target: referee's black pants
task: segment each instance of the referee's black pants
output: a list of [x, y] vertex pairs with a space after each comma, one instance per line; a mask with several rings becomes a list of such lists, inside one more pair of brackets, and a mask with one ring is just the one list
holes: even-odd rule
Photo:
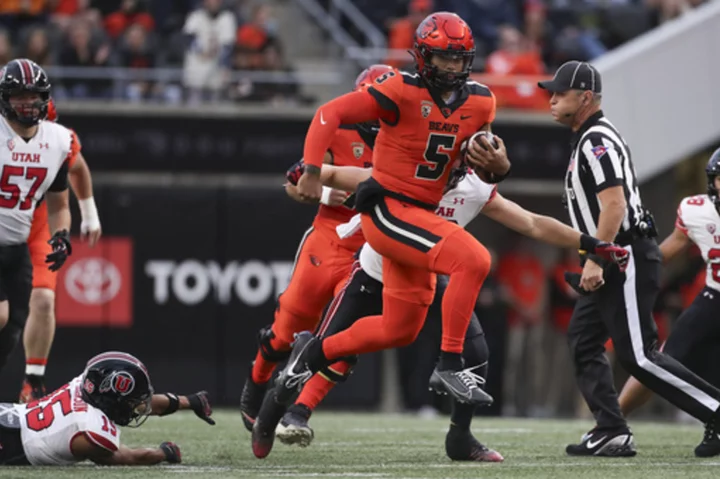
[[637, 239], [625, 248], [630, 252], [629, 264], [625, 273], [620, 273], [616, 266], [606, 267], [605, 283], [599, 290], [578, 300], [568, 329], [568, 339], [579, 388], [596, 420], [599, 429], [613, 429], [627, 426], [620, 411], [610, 366], [604, 354], [604, 344], [608, 337], [612, 338], [617, 358], [628, 373], [656, 393], [704, 423], [708, 422], [720, 405], [720, 391], [668, 355], [659, 351], [657, 331], [652, 315], [652, 310], [658, 294], [661, 265], [661, 256], [656, 242], [651, 239]]

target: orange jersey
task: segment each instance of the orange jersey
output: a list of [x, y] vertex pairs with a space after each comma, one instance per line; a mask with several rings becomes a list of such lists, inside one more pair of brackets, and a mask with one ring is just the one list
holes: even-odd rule
[[[332, 156], [332, 164], [338, 166], [351, 166], [367, 168], [372, 167], [372, 154], [375, 138], [375, 134], [366, 129], [352, 125], [343, 125], [337, 130], [329, 149]], [[338, 225], [348, 222], [357, 212], [347, 206], [334, 206], [320, 205], [319, 209], [313, 224], [315, 228], [328, 232], [343, 246], [354, 251], [358, 249], [364, 242], [361, 231], [343, 240], [338, 239], [335, 229]]]
[[393, 71], [379, 77], [368, 90], [384, 112], [395, 112], [390, 122], [385, 115], [377, 138], [373, 156], [373, 176], [384, 188], [410, 197], [419, 201], [434, 205], [440, 201], [452, 167], [458, 157], [462, 142], [494, 120], [496, 107], [495, 97], [487, 87], [478, 83], [469, 81], [456, 93], [456, 97], [447, 104], [433, 92], [426, 88], [419, 75]]

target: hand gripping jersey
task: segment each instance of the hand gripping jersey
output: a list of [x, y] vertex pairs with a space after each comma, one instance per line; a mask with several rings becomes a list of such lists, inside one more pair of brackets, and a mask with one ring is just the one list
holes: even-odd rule
[[[352, 125], [343, 125], [337, 131], [329, 150], [332, 156], [332, 164], [338, 166], [352, 166], [364, 168], [372, 167], [372, 153], [375, 141], [375, 133], [368, 129]], [[337, 206], [320, 205], [319, 209], [313, 224], [314, 228], [326, 232], [333, 240], [337, 240], [334, 229], [338, 225], [346, 222], [356, 214], [353, 208], [353, 200], [351, 196], [346, 204]], [[363, 244], [364, 240], [360, 231], [354, 235], [342, 241], [342, 245], [347, 249], [355, 251]]]
[[27, 142], [15, 133], [4, 118], [0, 118], [0, 245], [18, 244], [26, 242], [30, 231], [36, 205], [52, 185], [65, 162], [76, 155], [79, 150], [79, 144], [74, 134], [68, 129], [58, 124], [47, 121], [40, 122], [36, 135]]
[[683, 199], [678, 209], [676, 227], [683, 232], [698, 246], [707, 265], [706, 286], [716, 290], [720, 292], [720, 216], [713, 203], [707, 195], [699, 195]]
[[72, 440], [83, 433], [90, 442], [110, 451], [118, 450], [120, 443], [120, 430], [102, 411], [84, 402], [81, 395], [82, 377], [78, 376], [66, 385], [40, 400], [25, 404], [13, 405], [19, 417], [22, 442], [27, 459], [33, 465], [69, 465], [79, 461], [73, 457], [70, 447]]
[[390, 123], [384, 120], [375, 144], [373, 177], [385, 188], [428, 204], [435, 205], [440, 201], [452, 167], [458, 155], [463, 141], [494, 120], [496, 107], [495, 98], [488, 88], [476, 82], [468, 81], [454, 95], [447, 104], [432, 91], [425, 87], [419, 75], [392, 71], [380, 77], [368, 90], [384, 111], [395, 111], [394, 121]]
[[[467, 226], [496, 195], [496, 186], [485, 183], [470, 170], [461, 182], [453, 189], [449, 191], [443, 196], [437, 209], [436, 214], [463, 227]], [[383, 267], [382, 256], [373, 249], [369, 244], [365, 243], [359, 255], [360, 265], [367, 274], [378, 281], [383, 282], [382, 273]]]

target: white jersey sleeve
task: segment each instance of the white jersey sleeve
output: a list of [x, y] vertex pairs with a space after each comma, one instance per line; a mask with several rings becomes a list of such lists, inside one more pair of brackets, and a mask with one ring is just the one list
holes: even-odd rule
[[[467, 226], [496, 195], [496, 186], [485, 183], [470, 169], [464, 179], [453, 189], [447, 192], [442, 198], [437, 209], [436, 214], [463, 227]], [[369, 276], [378, 281], [382, 282], [382, 270], [383, 266], [382, 257], [367, 242], [362, 248], [359, 257], [361, 267]]]
[[87, 440], [109, 451], [116, 451], [120, 445], [120, 430], [102, 411], [86, 403], [81, 396], [82, 379], [78, 376], [68, 384], [57, 390], [42, 400], [15, 406], [20, 416], [21, 436], [26, 457], [32, 465], [67, 465], [79, 462], [73, 455], [71, 449], [72, 442], [78, 435], [84, 435]]
[[25, 243], [29, 234], [35, 208], [38, 202], [52, 186], [59, 174], [67, 174], [63, 167], [74, 151], [79, 150], [79, 145], [75, 144], [73, 133], [61, 125], [48, 121], [40, 122], [36, 135], [27, 142], [15, 133], [4, 118], [0, 118], [0, 182], [3, 186], [0, 192], [0, 246]]
[[678, 209], [676, 224], [676, 228], [686, 234], [699, 248], [707, 266], [706, 285], [720, 292], [720, 215], [708, 195], [699, 195], [683, 199]]

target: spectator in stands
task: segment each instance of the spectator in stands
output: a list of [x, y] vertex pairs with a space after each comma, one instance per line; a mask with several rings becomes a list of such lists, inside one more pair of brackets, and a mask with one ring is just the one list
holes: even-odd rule
[[46, 67], [52, 64], [50, 45], [47, 33], [44, 28], [34, 28], [29, 34], [27, 40], [24, 54], [23, 56], [33, 61], [43, 67]]
[[61, 31], [66, 31], [72, 22], [77, 21], [84, 21], [93, 28], [100, 28], [102, 17], [100, 11], [92, 7], [90, 0], [49, 0], [49, 11], [51, 15], [50, 19], [53, 24], [59, 27]]
[[659, 23], [663, 23], [669, 20], [673, 19], [705, 2], [705, 0], [645, 0], [645, 5], [657, 11], [658, 19]]
[[477, 39], [476, 48], [486, 53], [497, 49], [498, 45], [499, 25], [511, 25], [517, 28], [521, 28], [521, 17], [516, 2], [508, 0], [436, 0], [436, 9], [454, 12], [467, 21]]
[[406, 68], [412, 65], [413, 61], [406, 51], [412, 48], [414, 41], [414, 36], [417, 28], [425, 17], [433, 11], [433, 0], [411, 0], [408, 9], [408, 16], [394, 21], [390, 26], [388, 40], [388, 49], [401, 52], [402, 58], [398, 58], [392, 55], [386, 59], [384, 63], [399, 68]]
[[42, 22], [44, 16], [46, 4], [46, 0], [0, 0], [0, 26], [8, 29], [13, 34], [17, 32], [22, 28], [29, 25]]
[[119, 10], [107, 16], [104, 21], [105, 29], [111, 38], [116, 39], [120, 37], [130, 26], [136, 24], [140, 25], [148, 32], [153, 31], [155, 24], [153, 17], [147, 11], [147, 7], [145, 2], [141, 0], [123, 0]]
[[0, 30], [0, 65], [5, 65], [14, 58], [11, 45], [9, 34], [6, 30]]
[[[130, 25], [124, 33], [123, 40], [120, 46], [119, 59], [120, 66], [135, 69], [143, 69], [154, 68], [156, 65], [156, 54], [149, 44], [145, 27], [139, 23], [135, 23]], [[151, 81], [144, 80], [130, 81], [125, 87], [125, 94], [128, 99], [132, 101], [138, 101], [150, 98], [153, 93], [155, 84]]]
[[222, 0], [204, 0], [202, 7], [194, 11], [188, 16], [183, 30], [188, 39], [188, 47], [186, 51], [184, 66], [184, 83], [188, 90], [188, 97], [191, 102], [199, 101], [208, 94], [213, 100], [219, 99], [221, 90], [228, 82], [233, 45], [236, 35], [236, 27], [235, 18], [232, 13], [222, 9]]
[[[76, 21], [71, 24], [68, 34], [68, 42], [60, 55], [60, 65], [72, 67], [100, 67], [107, 66], [111, 52], [110, 45], [101, 39], [93, 40], [90, 26], [85, 21]], [[75, 98], [102, 97], [107, 96], [110, 84], [107, 80], [69, 79], [64, 82], [67, 94]]]

